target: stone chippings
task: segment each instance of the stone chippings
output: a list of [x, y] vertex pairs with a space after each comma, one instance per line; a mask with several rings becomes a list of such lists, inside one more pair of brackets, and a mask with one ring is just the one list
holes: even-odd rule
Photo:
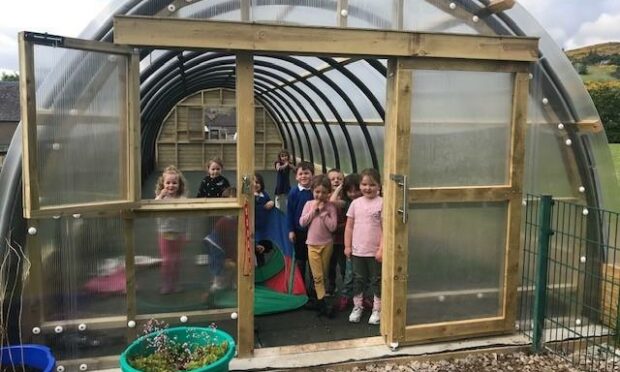
[[[597, 371], [620, 371], [615, 365], [611, 370], [610, 366], [593, 369], [589, 366], [584, 369], [577, 368], [568, 361], [558, 356], [550, 354], [530, 354], [521, 352], [508, 354], [489, 353], [485, 354], [472, 354], [464, 358], [432, 361], [411, 361], [398, 364], [386, 362], [376, 363], [370, 363], [363, 367], [353, 367], [350, 371], [359, 372], [390, 371], [413, 371], [436, 372], [477, 372], [498, 371], [509, 372], [513, 371], [530, 372], [570, 372]], [[329, 368], [325, 371], [342, 371]]]

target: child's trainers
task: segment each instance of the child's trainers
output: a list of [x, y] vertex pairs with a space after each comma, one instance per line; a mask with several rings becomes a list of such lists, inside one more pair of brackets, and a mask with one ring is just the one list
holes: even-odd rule
[[363, 312], [363, 308], [361, 307], [354, 307], [349, 317], [349, 322], [355, 323], [359, 323]]
[[381, 324], [380, 323], [380, 310], [373, 310], [371, 315], [368, 321], [368, 324], [375, 325]]

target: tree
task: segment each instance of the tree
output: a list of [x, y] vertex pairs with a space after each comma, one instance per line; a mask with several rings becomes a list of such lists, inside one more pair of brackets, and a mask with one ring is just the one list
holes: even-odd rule
[[2, 72], [0, 75], [0, 81], [18, 81], [19, 79], [19, 74], [17, 73], [8, 73]]
[[620, 107], [620, 82], [616, 81], [612, 81], [608, 82], [590, 82], [586, 83], [586, 87], [596, 107], [610, 143], [620, 143], [620, 110], [617, 109]]

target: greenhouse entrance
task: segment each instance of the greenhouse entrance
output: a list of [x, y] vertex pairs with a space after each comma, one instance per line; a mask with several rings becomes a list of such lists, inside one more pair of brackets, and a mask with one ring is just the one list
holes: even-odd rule
[[[249, 185], [255, 166], [254, 56], [263, 53], [298, 55], [386, 58], [387, 75], [382, 163], [384, 206], [383, 307], [379, 338], [337, 343], [340, 349], [366, 342], [383, 342], [390, 345], [511, 332], [515, 326], [525, 124], [527, 109], [529, 64], [537, 58], [537, 39], [285, 26], [140, 17], [116, 17], [114, 29], [116, 45], [33, 34], [22, 35], [20, 48], [25, 85], [24, 156], [24, 209], [30, 225], [53, 237], [57, 219], [68, 228], [78, 228], [72, 218], [115, 225], [116, 237], [104, 237], [125, 250], [126, 297], [111, 306], [122, 313], [94, 320], [97, 329], [114, 330], [131, 341], [136, 335], [136, 326], [155, 316], [172, 324], [216, 321], [236, 336], [240, 356], [251, 356], [255, 347], [254, 284], [251, 244], [254, 209]], [[222, 50], [235, 52], [234, 94], [236, 133], [232, 156], [238, 193], [229, 199], [153, 201], [141, 191], [139, 113], [139, 56], [131, 47]], [[151, 264], [137, 258], [156, 256], [156, 249], [144, 252], [143, 232], [155, 229], [158, 221], [173, 216], [209, 226], [217, 218], [233, 215], [237, 222], [237, 283], [232, 306], [207, 308], [175, 294], [160, 303], [141, 294], [150, 283], [144, 268]], [[37, 73], [44, 74], [45, 51], [63, 49], [91, 58], [95, 79], [88, 84], [87, 94], [77, 97], [63, 96], [63, 87], [58, 87], [59, 99], [68, 101], [62, 112], [46, 112], [46, 102], [35, 94]], [[42, 310], [46, 288], [42, 263], [46, 237], [40, 233], [29, 237], [34, 272], [40, 272], [31, 293]], [[112, 175], [104, 183], [75, 185], [55, 183], [54, 171], [75, 172], [85, 179], [96, 177], [84, 169], [103, 168]], [[69, 328], [82, 324], [88, 314], [69, 314], [72, 318], [57, 319], [31, 306], [32, 322], [42, 319], [47, 331], [59, 324]], [[105, 160], [82, 154], [86, 144], [96, 146], [105, 137], [110, 158]], [[312, 350], [334, 349], [336, 338], [314, 339]], [[107, 93], [117, 98], [111, 107], [100, 107], [92, 103]], [[432, 87], [453, 87], [449, 96], [437, 97]], [[445, 236], [441, 242], [426, 238], [428, 231], [450, 228], [433, 236]], [[198, 229], [189, 239], [198, 246], [206, 233]], [[80, 122], [94, 119], [104, 125], [86, 129]], [[461, 238], [462, 233], [475, 227], [482, 232]], [[421, 163], [432, 164], [430, 172], [419, 172]], [[63, 158], [75, 161], [70, 167], [59, 165]], [[205, 280], [196, 274], [195, 283]]]

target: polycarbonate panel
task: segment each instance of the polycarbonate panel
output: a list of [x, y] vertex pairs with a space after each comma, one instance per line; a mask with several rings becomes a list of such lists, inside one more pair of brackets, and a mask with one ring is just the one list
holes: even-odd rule
[[394, 13], [397, 8], [397, 3], [401, 0], [385, 0], [381, 1], [371, 0], [349, 0], [347, 8], [347, 27], [356, 28], [396, 29], [397, 29], [398, 23], [394, 18], [402, 16]]
[[[358, 125], [347, 125], [346, 127], [350, 135], [354, 145], [357, 167], [358, 172], [366, 168], [373, 168], [373, 165], [369, 147], [365, 137], [364, 136], [361, 127]], [[380, 166], [384, 166], [381, 163]]]
[[500, 316], [502, 311], [504, 265], [506, 245], [507, 202], [499, 203], [461, 203], [417, 204], [409, 207], [409, 246], [407, 302], [407, 325], [423, 324]]
[[343, 75], [340, 71], [332, 70], [325, 73], [325, 76], [335, 82], [338, 87], [345, 92], [348, 99], [352, 101], [354, 107], [361, 117], [367, 120], [376, 120], [380, 119], [380, 115], [371, 101], [363, 91], [347, 77]]
[[[317, 123], [317, 129], [319, 134], [319, 138], [312, 138], [312, 144], [313, 148], [318, 148], [317, 140], [322, 140], [325, 154], [325, 163], [328, 170], [336, 167], [335, 158], [335, 154], [336, 148], [332, 147], [330, 138], [326, 128], [323, 123]], [[340, 145], [337, 147], [341, 148], [344, 146]]]
[[[298, 100], [310, 117], [310, 118], [316, 122], [320, 122], [321, 119], [314, 107], [315, 102], [308, 102], [308, 99], [297, 90], [300, 90], [296, 85], [295, 88], [288, 86], [282, 89], [283, 90], [290, 94], [296, 99]], [[300, 92], [305, 93], [304, 90]]]
[[[324, 94], [327, 93], [332, 94], [333, 91], [327, 92], [322, 92], [316, 88], [311, 88], [310, 84], [305, 81], [296, 83], [295, 82], [295, 86], [306, 93], [315, 104], [323, 115], [324, 119], [330, 121], [335, 121], [335, 116], [334, 111], [330, 109], [324, 99], [320, 97], [314, 89]], [[320, 118], [318, 115], [313, 119], [320, 120]], [[326, 97], [329, 99], [329, 96]]]
[[435, 187], [501, 185], [508, 184], [509, 180], [511, 118], [513, 87], [513, 75], [508, 73], [473, 72], [467, 71], [437, 71], [415, 70], [413, 76], [410, 178], [412, 187]]
[[485, 21], [474, 22], [472, 18], [473, 14], [469, 11], [463, 8], [459, 2], [453, 2], [458, 6], [452, 10], [449, 5], [452, 2], [446, 1], [413, 0], [413, 1], [403, 1], [403, 15], [404, 13], [403, 26], [403, 30], [469, 34], [495, 34], [486, 25]]
[[37, 231], [41, 252], [41, 290], [43, 297], [42, 310], [42, 318], [47, 321], [55, 321], [126, 315], [125, 286], [125, 249], [123, 220], [119, 218], [84, 218], [62, 217], [58, 219], [40, 219]]
[[236, 279], [237, 275], [237, 235], [238, 215], [208, 215], [203, 212], [190, 213], [189, 212], [160, 212], [155, 216], [137, 216], [134, 225], [134, 239], [136, 259], [136, 305], [138, 314], [169, 313], [236, 307], [237, 291]]
[[[386, 91], [386, 82], [385, 75], [381, 74], [373, 67], [365, 61], [360, 61], [347, 65], [346, 67], [351, 73], [359, 79], [366, 88], [370, 91], [385, 111]], [[365, 119], [380, 119], [380, 116], [373, 107], [371, 111], [369, 107], [365, 109], [361, 108]]]
[[[308, 74], [308, 70], [293, 63], [284, 60], [279, 58], [258, 55], [254, 57], [255, 61], [262, 61], [274, 64], [283, 68], [291, 72], [293, 74], [282, 72], [276, 69], [270, 68], [270, 72], [271, 71], [279, 75], [284, 76], [286, 80], [296, 79], [292, 76], [295, 75], [304, 76]], [[263, 68], [267, 68], [269, 67], [264, 67], [260, 66]], [[323, 64], [325, 63], [321, 61]]]
[[354, 118], [350, 108], [343, 99], [341, 95], [320, 77], [315, 76], [306, 80], [308, 83], [313, 85], [320, 91], [329, 99], [331, 104], [337, 111], [340, 116], [343, 120], [350, 120]]
[[241, 13], [240, 9], [241, 5], [241, 0], [211, 0], [209, 1], [199, 1], [192, 4], [185, 4], [181, 2], [176, 3], [181, 7], [171, 16], [178, 18], [195, 18], [215, 20], [236, 21], [241, 21]]
[[356, 142], [352, 142], [353, 149], [351, 149], [347, 143], [346, 138], [342, 130], [341, 126], [337, 123], [331, 123], [330, 128], [334, 136], [336, 143], [339, 144], [338, 148], [338, 152], [340, 163], [340, 169], [346, 174], [353, 172], [353, 168], [351, 158], [351, 151], [355, 151]]
[[336, 1], [310, 0], [293, 0], [286, 2], [279, 0], [252, 0], [251, 9], [251, 21], [256, 22], [266, 22], [280, 24], [298, 24], [318, 26], [337, 26]]
[[[39, 201], [41, 207], [80, 203], [126, 200], [126, 181], [128, 152], [126, 144], [127, 134], [127, 57], [113, 54], [72, 50], [34, 45], [35, 82], [37, 89], [36, 113], [37, 131], [37, 175], [39, 183]], [[58, 64], [66, 66], [78, 61], [79, 65], [63, 71], [52, 67]], [[45, 81], [51, 74], [58, 80]]]

